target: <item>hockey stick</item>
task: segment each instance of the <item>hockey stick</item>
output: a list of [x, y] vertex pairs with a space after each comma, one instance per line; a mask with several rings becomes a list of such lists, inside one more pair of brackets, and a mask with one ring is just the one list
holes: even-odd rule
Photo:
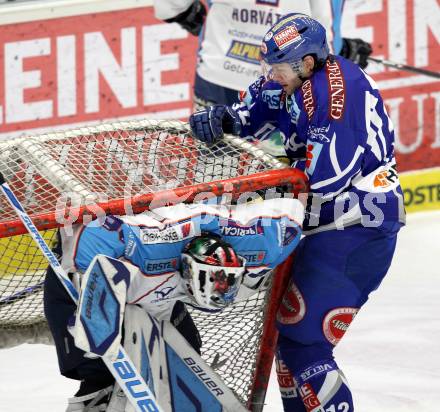
[[[136, 412], [162, 412], [154, 396], [142, 377], [137, 370], [122, 346], [120, 346], [118, 356], [116, 360], [112, 360], [105, 357], [101, 357], [107, 367], [123, 390]], [[45, 241], [17, 198], [11, 190], [0, 172], [0, 186], [8, 201], [17, 214], [29, 233], [37, 244], [43, 254], [48, 261], [54, 272], [74, 302], [78, 305], [79, 297], [78, 292], [70, 279]]]
[[0, 306], [17, 302], [19, 299], [23, 299], [27, 297], [32, 294], [42, 290], [44, 285], [44, 281], [42, 281], [37, 284], [30, 286], [11, 295], [4, 297], [0, 298]]
[[435, 78], [440, 79], [440, 73], [407, 65], [405, 64], [398, 63], [383, 59], [380, 59], [372, 57], [368, 57], [368, 60], [385, 65], [386, 66], [391, 67], [397, 69], [408, 71], [424, 75]]

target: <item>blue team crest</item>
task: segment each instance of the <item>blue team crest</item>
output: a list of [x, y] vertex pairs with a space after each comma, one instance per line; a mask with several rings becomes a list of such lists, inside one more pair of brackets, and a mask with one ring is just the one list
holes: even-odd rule
[[176, 286], [166, 286], [166, 287], [154, 291], [157, 300], [159, 300], [166, 299], [176, 288]]

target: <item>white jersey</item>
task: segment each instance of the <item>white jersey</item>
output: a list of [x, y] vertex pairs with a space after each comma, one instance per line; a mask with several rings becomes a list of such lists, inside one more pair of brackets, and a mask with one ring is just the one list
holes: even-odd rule
[[[333, 15], [340, 15], [340, 10], [334, 12], [331, 0], [311, 0], [307, 1], [293, 0], [214, 0], [208, 1], [209, 9], [204, 30], [201, 37], [201, 46], [199, 50], [197, 72], [200, 77], [209, 82], [238, 91], [246, 89], [248, 85], [257, 79], [261, 73], [259, 59], [259, 51], [263, 37], [269, 28], [279, 20], [283, 15], [294, 12], [303, 13], [309, 15], [317, 20], [326, 28], [328, 41], [331, 47], [333, 36]], [[172, 18], [188, 9], [193, 2], [192, 0], [154, 0], [156, 17], [162, 20]]]

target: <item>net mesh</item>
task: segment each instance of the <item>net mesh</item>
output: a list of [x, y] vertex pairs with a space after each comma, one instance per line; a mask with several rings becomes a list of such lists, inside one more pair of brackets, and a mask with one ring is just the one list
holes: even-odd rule
[[247, 404], [251, 394], [255, 366], [261, 338], [265, 304], [269, 296], [266, 289], [253, 296], [247, 300], [228, 307], [219, 314], [209, 314], [194, 310], [190, 311], [199, 330], [202, 340], [202, 357], [221, 377], [228, 387], [232, 389], [243, 404]]
[[[210, 147], [191, 138], [184, 124], [177, 122], [155, 121], [140, 121], [108, 124], [101, 126], [14, 140], [0, 144], [0, 169], [8, 183], [32, 218], [55, 211], [61, 212], [52, 216], [53, 223], [64, 223], [73, 217], [66, 211], [65, 206], [73, 207], [116, 199], [129, 199], [142, 193], [156, 193], [163, 190], [249, 175], [279, 167], [278, 162], [247, 144], [229, 139]], [[44, 323], [42, 299], [43, 285], [47, 262], [28, 234], [8, 236], [10, 228], [18, 226], [15, 213], [1, 194], [0, 199], [0, 335]], [[219, 315], [210, 315], [192, 311], [201, 333], [203, 344], [203, 356], [217, 371], [244, 403], [248, 400], [263, 322], [265, 293], [261, 292], [248, 300], [229, 308]], [[53, 247], [56, 237], [56, 228], [41, 232], [48, 244]]]

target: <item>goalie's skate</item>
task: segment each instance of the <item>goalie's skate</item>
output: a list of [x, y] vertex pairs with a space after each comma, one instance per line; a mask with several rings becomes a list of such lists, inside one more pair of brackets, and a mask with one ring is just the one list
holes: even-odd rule
[[65, 412], [98, 412], [107, 410], [108, 402], [113, 390], [113, 385], [89, 394], [77, 397], [70, 398], [68, 401], [68, 406]]

